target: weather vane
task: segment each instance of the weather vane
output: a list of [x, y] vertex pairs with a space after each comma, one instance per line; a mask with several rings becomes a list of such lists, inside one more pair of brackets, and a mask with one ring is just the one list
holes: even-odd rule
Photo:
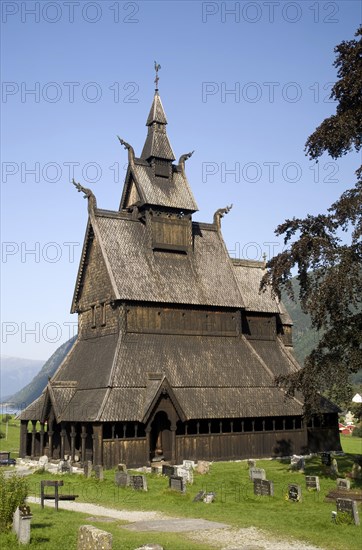
[[161, 65], [159, 64], [155, 61], [154, 63], [154, 67], [156, 74], [155, 81], [154, 79], [155, 85], [156, 85], [155, 90], [158, 91], [158, 83], [159, 79], [158, 72], [161, 68]]

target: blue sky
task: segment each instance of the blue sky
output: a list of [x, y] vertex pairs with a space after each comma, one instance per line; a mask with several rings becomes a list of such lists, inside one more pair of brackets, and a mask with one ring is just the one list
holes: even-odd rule
[[283, 242], [273, 234], [276, 226], [287, 218], [323, 211], [352, 183], [359, 160], [354, 153], [337, 161], [324, 156], [317, 165], [306, 158], [303, 150], [306, 139], [326, 116], [336, 109], [328, 99], [331, 86], [336, 79], [334, 47], [343, 40], [351, 40], [361, 20], [361, 3], [357, 1], [241, 2], [71, 1], [2, 2], [2, 96], [1, 100], [2, 214], [2, 300], [2, 354], [44, 360], [73, 333], [77, 320], [69, 312], [87, 218], [87, 206], [70, 182], [72, 175], [85, 186], [93, 189], [100, 208], [118, 209], [127, 158], [116, 137], [119, 133], [140, 155], [146, 135], [145, 123], [153, 97], [154, 59], [161, 64], [159, 89], [168, 120], [168, 134], [176, 156], [195, 149], [195, 154], [187, 163], [187, 175], [200, 209], [194, 218], [210, 222], [215, 210], [233, 202], [234, 208], [223, 220], [223, 235], [231, 255], [260, 259], [263, 252], [269, 256], [282, 250]]

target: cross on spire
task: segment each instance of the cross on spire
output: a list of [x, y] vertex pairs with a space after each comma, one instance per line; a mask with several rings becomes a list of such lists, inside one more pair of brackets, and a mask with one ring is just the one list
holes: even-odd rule
[[159, 79], [158, 72], [161, 68], [161, 65], [159, 64], [155, 61], [154, 63], [154, 67], [156, 74], [154, 82], [155, 82], [156, 88], [155, 86], [155, 91], [158, 91], [158, 83]]

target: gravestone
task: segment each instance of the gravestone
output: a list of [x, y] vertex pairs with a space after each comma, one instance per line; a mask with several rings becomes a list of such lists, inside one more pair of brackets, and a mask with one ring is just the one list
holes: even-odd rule
[[91, 461], [86, 461], [84, 465], [84, 475], [87, 477], [85, 478], [90, 478], [92, 473], [93, 466]]
[[256, 468], [256, 460], [254, 459], [248, 459], [247, 462], [249, 469], [252, 468]]
[[346, 490], [350, 490], [350, 480], [348, 479], [341, 478], [337, 478], [336, 483], [337, 485], [337, 489]]
[[291, 469], [297, 471], [304, 471], [305, 467], [305, 460], [303, 456], [293, 455], [291, 458]]
[[72, 468], [70, 463], [66, 460], [59, 462], [58, 471], [61, 473], [70, 473], [72, 472]]
[[80, 458], [78, 454], [75, 454], [74, 457], [74, 462], [78, 463], [80, 460]]
[[355, 461], [352, 467], [351, 474], [352, 479], [361, 479], [361, 465], [356, 462]]
[[163, 465], [162, 466], [162, 475], [169, 476], [175, 475], [175, 470], [174, 466], [168, 465], [169, 464], [165, 464]]
[[354, 521], [355, 525], [360, 525], [357, 503], [356, 501], [349, 499], [336, 498], [337, 512], [337, 518], [338, 516], [338, 512], [343, 513], [347, 513], [351, 518]]
[[186, 483], [182, 477], [178, 476], [170, 476], [169, 479], [169, 489], [174, 490], [180, 492], [184, 494], [186, 493]]
[[255, 479], [254, 482], [254, 494], [260, 496], [274, 496], [274, 489], [273, 482], [271, 481], [259, 479]]
[[203, 502], [207, 504], [211, 503], [215, 500], [216, 494], [212, 492], [208, 493], [207, 493], [204, 495]]
[[183, 460], [183, 467], [187, 469], [194, 469], [195, 467], [195, 462], [191, 460]]
[[95, 478], [100, 481], [103, 481], [104, 479], [104, 477], [103, 466], [99, 465], [96, 465], [94, 468], [95, 474]]
[[255, 481], [253, 480], [258, 479], [265, 480], [266, 478], [266, 474], [264, 469], [258, 468], [249, 468], [249, 477], [251, 481]]
[[320, 490], [320, 484], [319, 477], [317, 476], [307, 476], [305, 478], [307, 490], [313, 490], [315, 489], [318, 493]]
[[331, 462], [330, 471], [332, 476], [333, 475], [339, 475], [337, 460], [334, 457]]
[[129, 486], [136, 490], [140, 490], [147, 491], [147, 481], [144, 475], [129, 475]]
[[203, 490], [199, 491], [196, 495], [193, 500], [193, 502], [198, 502], [202, 501], [205, 495], [205, 491], [201, 491]]
[[127, 473], [127, 468], [126, 464], [122, 463], [120, 463], [119, 465], [118, 463], [117, 469], [118, 467], [118, 471], [124, 472]]
[[122, 471], [116, 471], [115, 474], [115, 484], [120, 487], [127, 487], [129, 484], [129, 478], [128, 474]]
[[178, 466], [176, 469], [176, 475], [183, 478], [185, 482], [186, 483], [193, 484], [193, 470], [191, 469], [187, 469], [183, 467]]
[[25, 505], [17, 508], [13, 516], [13, 532], [16, 534], [19, 544], [29, 544], [30, 540], [31, 528], [31, 522], [32, 516], [29, 506]]
[[210, 467], [210, 463], [206, 461], [198, 461], [196, 468], [197, 472], [202, 475], [208, 474], [209, 472]]
[[101, 530], [97, 528], [90, 525], [83, 525], [79, 527], [78, 536], [77, 546], [77, 550], [112, 550], [112, 534]]
[[157, 475], [161, 475], [162, 473], [162, 466], [152, 466], [151, 464], [151, 473]]
[[330, 466], [331, 464], [331, 453], [327, 452], [323, 452], [322, 454], [321, 452], [321, 460], [322, 464], [327, 465], [325, 466]]
[[288, 491], [287, 495], [289, 500], [294, 502], [298, 502], [302, 500], [302, 493], [300, 485], [294, 484], [288, 484]]
[[44, 467], [47, 463], [48, 465], [49, 460], [47, 455], [44, 455], [39, 458], [39, 466], [43, 466]]

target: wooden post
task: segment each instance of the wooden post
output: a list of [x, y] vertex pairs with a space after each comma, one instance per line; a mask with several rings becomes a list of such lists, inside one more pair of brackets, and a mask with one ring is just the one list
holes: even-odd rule
[[53, 456], [53, 436], [54, 432], [53, 430], [49, 430], [49, 424], [48, 427], [48, 438], [49, 454], [49, 458], [52, 458]]
[[87, 425], [83, 424], [81, 426], [81, 461], [84, 463], [86, 460], [86, 436], [87, 438], [86, 426]]
[[171, 432], [171, 460], [172, 464], [176, 464], [176, 424], [172, 424], [170, 428]]
[[70, 448], [71, 460], [74, 461], [75, 453], [75, 442], [76, 434], [75, 425], [73, 422], [71, 425], [71, 430], [70, 435], [71, 441]]
[[36, 430], [36, 425], [37, 421], [32, 420], [32, 430], [31, 449], [31, 458], [34, 458], [35, 454], [35, 448]]
[[43, 456], [44, 452], [44, 422], [41, 422], [40, 425], [40, 456]]
[[103, 465], [103, 427], [102, 423], [93, 423], [93, 447], [94, 451], [93, 460], [94, 465]]
[[65, 442], [66, 432], [64, 423], [62, 421], [61, 425], [60, 438], [60, 459], [64, 460], [65, 448]]
[[22, 459], [26, 456], [27, 444], [28, 424], [28, 420], [21, 420], [20, 431], [20, 444], [19, 455]]
[[146, 427], [145, 431], [146, 435], [146, 464], [150, 464], [150, 440], [151, 426], [150, 424]]

